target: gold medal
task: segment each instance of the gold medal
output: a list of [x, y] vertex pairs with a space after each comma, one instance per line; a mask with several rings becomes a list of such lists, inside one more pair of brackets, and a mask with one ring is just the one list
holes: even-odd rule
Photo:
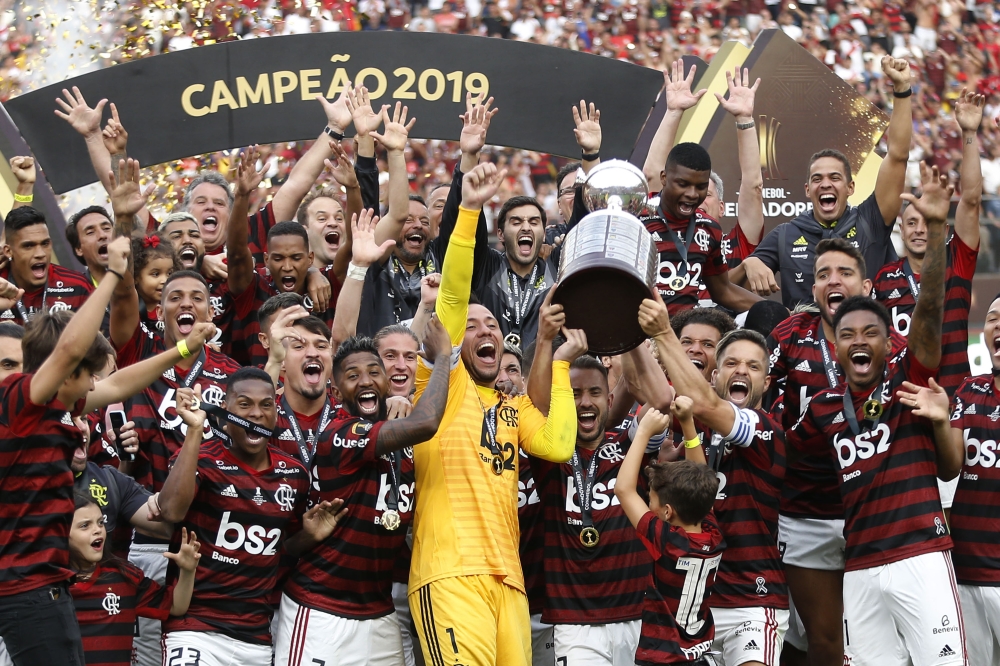
[[381, 514], [381, 525], [391, 532], [395, 530], [401, 525], [401, 519], [399, 514], [396, 510], [388, 509]]
[[504, 463], [502, 457], [499, 455], [497, 455], [492, 458], [491, 463], [492, 470], [495, 475], [500, 476], [503, 474], [504, 468]]
[[688, 281], [684, 278], [679, 276], [670, 280], [669, 285], [672, 290], [677, 291], [681, 291], [686, 285]]
[[600, 538], [600, 534], [598, 530], [592, 526], [590, 527], [584, 527], [579, 536], [581, 542], [585, 547], [590, 548], [596, 547], [598, 545]]
[[865, 417], [872, 420], [877, 419], [883, 414], [883, 405], [877, 400], [872, 399], [865, 402], [863, 408], [863, 412]]

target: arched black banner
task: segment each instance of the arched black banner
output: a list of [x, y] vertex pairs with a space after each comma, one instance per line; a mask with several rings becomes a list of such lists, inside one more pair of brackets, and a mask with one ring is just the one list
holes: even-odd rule
[[130, 135], [129, 154], [147, 166], [193, 155], [252, 144], [314, 139], [323, 127], [324, 117], [315, 95], [333, 96], [348, 80], [368, 86], [375, 106], [401, 100], [417, 120], [412, 137], [457, 140], [466, 92], [492, 94], [501, 110], [491, 126], [488, 143], [574, 157], [580, 153], [573, 136], [572, 105], [583, 98], [602, 109], [603, 157], [627, 158], [663, 83], [661, 72], [627, 63], [558, 48], [481, 37], [403, 32], [309, 34], [224, 43], [133, 61], [32, 91], [4, 105], [59, 194], [96, 180], [83, 140], [53, 113], [61, 89], [77, 85], [91, 105], [103, 98], [115, 102]]

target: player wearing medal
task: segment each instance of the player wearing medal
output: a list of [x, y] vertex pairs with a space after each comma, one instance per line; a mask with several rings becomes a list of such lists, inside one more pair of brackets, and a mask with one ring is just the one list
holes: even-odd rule
[[367, 666], [400, 666], [403, 662], [403, 649], [391, 591], [393, 566], [404, 542], [413, 507], [413, 453], [436, 433], [447, 403], [450, 344], [445, 328], [435, 319], [428, 323], [424, 341], [424, 352], [434, 360], [436, 368], [423, 396], [407, 418], [386, 421], [389, 382], [374, 343], [368, 338], [350, 338], [340, 346], [333, 362], [336, 398], [343, 404], [328, 429], [321, 433], [312, 467], [313, 485], [309, 500], [314, 503], [342, 497], [349, 506], [348, 515], [338, 532], [302, 555], [289, 578], [282, 597], [275, 657], [278, 666], [297, 666], [323, 662], [341, 664], [348, 654]]
[[[708, 463], [718, 474], [719, 488], [714, 507], [719, 527], [726, 540], [726, 553], [719, 568], [714, 592], [709, 601], [716, 625], [713, 649], [721, 653], [723, 666], [778, 666], [789, 615], [787, 588], [776, 543], [779, 489], [784, 475], [784, 436], [779, 421], [761, 408], [762, 397], [768, 385], [768, 351], [762, 335], [750, 330], [734, 330], [722, 338], [715, 353], [718, 369], [713, 373], [714, 391], [689, 358], [673, 329], [665, 306], [660, 299], [643, 301], [639, 315], [644, 331], [655, 340], [659, 357], [680, 396], [677, 403], [686, 402], [687, 411], [714, 433], [706, 450]], [[687, 449], [701, 447], [690, 423], [691, 439], [685, 442]]]
[[[944, 237], [951, 190], [945, 177], [921, 164], [922, 196], [902, 195], [926, 218], [928, 230], [921, 291], [913, 316], [907, 345], [889, 360], [891, 322], [885, 307], [865, 296], [847, 299], [833, 317], [837, 356], [848, 380], [840, 388], [823, 390], [813, 398], [801, 420], [789, 432], [789, 456], [801, 451], [833, 458], [845, 510], [846, 568], [844, 579], [844, 641], [846, 658], [855, 666], [901, 664], [946, 666], [966, 663], [964, 630], [949, 550], [953, 547], [941, 507], [936, 479], [949, 480], [959, 473], [962, 457], [961, 446], [946, 437], [935, 443], [930, 422], [909, 407], [912, 403], [907, 394], [927, 385], [940, 364], [946, 257]], [[959, 632], [941, 631], [957, 624]]]
[[[497, 319], [483, 306], [469, 304], [477, 222], [482, 205], [495, 194], [505, 174], [491, 164], [481, 164], [464, 176], [460, 214], [446, 254], [436, 310], [455, 348], [450, 363], [449, 402], [437, 436], [414, 450], [418, 486], [409, 590], [410, 604], [426, 663], [503, 664], [507, 666], [525, 666], [531, 662], [531, 638], [528, 609], [518, 551], [519, 530], [517, 512], [518, 446], [533, 455], [561, 463], [571, 458], [577, 423], [566, 361], [554, 361], [550, 409], [546, 419], [526, 396], [504, 397], [494, 390], [504, 344]], [[428, 397], [430, 368], [422, 362], [417, 371], [417, 406]]]
[[[158, 497], [162, 519], [184, 525], [203, 544], [191, 603], [185, 615], [164, 621], [163, 660], [214, 666], [236, 663], [247, 666], [270, 666], [272, 659], [270, 626], [272, 593], [277, 582], [282, 549], [295, 556], [326, 538], [337, 524], [341, 502], [318, 502], [306, 511], [310, 473], [294, 458], [269, 445], [270, 432], [276, 421], [275, 389], [268, 375], [258, 368], [242, 368], [228, 379], [224, 410], [200, 401], [200, 387], [178, 390], [177, 412], [188, 427], [184, 444], [172, 461], [172, 469]], [[226, 422], [213, 438], [202, 444], [206, 415], [203, 406], [223, 416]], [[176, 578], [176, 568], [168, 569], [168, 581]], [[180, 532], [174, 532], [174, 547], [178, 546]]]

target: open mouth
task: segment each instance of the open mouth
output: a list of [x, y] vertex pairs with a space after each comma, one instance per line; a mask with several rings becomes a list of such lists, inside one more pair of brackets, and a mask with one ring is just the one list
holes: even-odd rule
[[519, 254], [523, 257], [530, 257], [534, 246], [534, 237], [529, 233], [518, 235], [517, 242], [517, 249]]
[[197, 260], [197, 252], [192, 246], [184, 246], [179, 253], [179, 258], [182, 264], [186, 267], [194, 266]]
[[698, 371], [703, 371], [706, 366], [705, 362], [701, 359], [697, 358], [690, 358], [692, 364], [700, 370]]
[[729, 393], [730, 399], [737, 404], [742, 404], [746, 402], [750, 392], [750, 385], [746, 380], [740, 379], [735, 379], [730, 382]]
[[390, 382], [394, 388], [401, 389], [407, 385], [409, 381], [409, 377], [405, 374], [394, 374], [389, 377]]
[[104, 538], [98, 538], [93, 540], [90, 544], [93, 550], [99, 553], [102, 552], [104, 543]]
[[993, 339], [994, 353], [994, 357], [1000, 357], [1000, 333]]
[[268, 443], [268, 438], [251, 432], [247, 432], [246, 437], [246, 441], [249, 445], [254, 447], [262, 445]]
[[179, 333], [185, 337], [192, 331], [196, 321], [194, 315], [187, 313], [183, 313], [177, 316], [176, 321]]
[[325, 242], [333, 248], [339, 248], [340, 241], [341, 235], [339, 231], [329, 231], [324, 237]]
[[40, 280], [45, 278], [47, 274], [47, 264], [43, 262], [31, 264], [31, 272], [33, 277]]
[[82, 445], [74, 450], [73, 455], [73, 460], [74, 462], [87, 460], [87, 451]]
[[108, 257], [108, 246], [107, 242], [102, 244], [98, 245], [97, 250], [98, 257], [103, 261], [107, 261]]
[[296, 282], [297, 282], [295, 276], [282, 276], [279, 281], [280, 285], [284, 291], [291, 292], [295, 290]]
[[837, 198], [835, 194], [821, 194], [818, 199], [820, 208], [823, 212], [833, 213], [837, 206]]
[[376, 414], [378, 410], [378, 397], [374, 390], [365, 390], [358, 394], [357, 399], [358, 408], [362, 415], [367, 416], [371, 416]]
[[827, 296], [827, 306], [831, 313], [836, 311], [839, 306], [845, 299], [846, 295], [841, 292], [830, 292]]
[[426, 237], [423, 233], [416, 232], [408, 235], [404, 238], [405, 243], [412, 251], [418, 251], [422, 245]]
[[694, 213], [696, 208], [696, 204], [692, 203], [684, 202], [678, 202], [678, 210], [684, 218]]
[[491, 365], [496, 362], [497, 356], [497, 349], [495, 343], [490, 341], [485, 341], [478, 346], [475, 351], [477, 358]]
[[323, 367], [320, 363], [313, 361], [306, 363], [303, 367], [303, 375], [306, 381], [311, 384], [317, 385], [322, 382]]
[[203, 231], [208, 232], [213, 232], [218, 230], [219, 226], [218, 219], [214, 216], [208, 216], [203, 219], [201, 225]]
[[586, 411], [578, 413], [578, 424], [580, 429], [585, 432], [591, 432], [596, 428], [597, 422], [597, 414], [593, 411]]
[[871, 369], [872, 357], [870, 351], [858, 349], [850, 353], [850, 360], [852, 365], [857, 373], [861, 374], [865, 374]]

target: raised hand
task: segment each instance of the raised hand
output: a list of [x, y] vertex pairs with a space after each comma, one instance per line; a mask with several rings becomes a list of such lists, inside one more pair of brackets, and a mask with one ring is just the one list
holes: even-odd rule
[[425, 276], [421, 279], [421, 305], [426, 308], [433, 309], [435, 306], [441, 282], [441, 273], [432, 273]]
[[566, 342], [559, 347], [555, 352], [553, 356], [553, 360], [560, 361], [567, 361], [571, 363], [577, 358], [581, 356], [587, 352], [589, 348], [585, 332], [581, 329], [569, 329], [563, 326], [561, 330]]
[[555, 290], [554, 286], [548, 290], [540, 308], [538, 325], [535, 339], [551, 342], [565, 325], [566, 317], [562, 304], [554, 304], [550, 303]]
[[464, 122], [460, 137], [460, 147], [462, 152], [471, 155], [477, 155], [485, 145], [486, 135], [492, 119], [499, 109], [489, 109], [495, 99], [491, 97], [483, 104], [474, 104], [471, 93], [466, 93], [466, 112], [458, 117]]
[[306, 285], [306, 292], [313, 305], [312, 312], [319, 314], [326, 311], [329, 308], [330, 300], [332, 296], [332, 287], [327, 277], [314, 268], [310, 268], [307, 274]]
[[354, 168], [354, 164], [350, 159], [340, 142], [329, 140], [329, 146], [334, 155], [333, 158], [324, 160], [325, 167], [331, 174], [336, 182], [340, 185], [346, 188], [355, 188], [359, 187], [359, 182]]
[[325, 541], [329, 537], [336, 525], [346, 517], [347, 510], [344, 506], [344, 499], [336, 498], [330, 501], [323, 501], [313, 506], [304, 513], [302, 519], [302, 528], [317, 542]]
[[704, 89], [697, 92], [692, 92], [692, 87], [696, 71], [696, 67], [692, 65], [686, 77], [683, 72], [683, 61], [679, 59], [672, 62], [670, 72], [664, 72], [666, 99], [668, 110], [675, 111], [684, 111], [696, 105], [708, 90]]
[[178, 553], [173, 553], [168, 551], [163, 553], [164, 557], [172, 561], [180, 569], [192, 572], [196, 570], [201, 556], [199, 551], [201, 545], [193, 531], [189, 532], [186, 527], [182, 527], [181, 538], [181, 543]]
[[348, 91], [352, 88], [349, 81], [342, 90], [335, 102], [331, 103], [321, 94], [317, 94], [315, 97], [322, 105], [327, 119], [328, 125], [334, 130], [341, 133], [351, 124], [352, 118], [352, 114], [348, 106]]
[[294, 328], [294, 323], [310, 314], [304, 307], [297, 305], [279, 310], [271, 325], [270, 332], [269, 359], [279, 363], [283, 362], [286, 356], [288, 344], [293, 340], [304, 343], [305, 341], [301, 334]]
[[967, 92], [967, 89], [963, 89], [955, 104], [955, 118], [961, 129], [967, 132], [974, 132], [978, 130], [982, 122], [983, 114], [986, 98], [974, 92]]
[[715, 93], [720, 105], [728, 112], [739, 120], [746, 122], [752, 119], [754, 106], [755, 94], [760, 84], [759, 77], [751, 87], [749, 83], [749, 69], [743, 69], [741, 75], [738, 66], [734, 72], [726, 71], [726, 75], [728, 87], [728, 98], [724, 98], [721, 94]]
[[0, 278], [0, 311], [13, 309], [16, 305], [17, 301], [21, 300], [24, 290], [17, 287], [13, 284], [4, 279]]
[[225, 254], [215, 255], [209, 255], [207, 254], [203, 257], [201, 269], [202, 274], [209, 280], [228, 280], [228, 266], [226, 262]]
[[413, 407], [412, 403], [405, 396], [390, 396], [386, 398], [386, 420], [393, 420], [408, 417], [412, 411]]
[[929, 387], [922, 387], [910, 382], [904, 382], [897, 392], [897, 396], [902, 404], [909, 407], [913, 410], [914, 415], [926, 418], [933, 422], [943, 423], [950, 420], [950, 401], [945, 389], [938, 385], [932, 377], [928, 381]]
[[375, 240], [375, 230], [379, 220], [372, 209], [363, 209], [360, 215], [352, 215], [351, 225], [352, 233], [352, 263], [358, 266], [367, 267], [377, 262], [397, 244], [395, 240], [389, 239], [378, 245]]
[[108, 267], [109, 271], [114, 271], [120, 275], [125, 273], [128, 269], [128, 259], [131, 253], [131, 241], [129, 237], [123, 236], [119, 236], [112, 241], [108, 246]]
[[104, 106], [107, 104], [107, 99], [101, 99], [93, 109], [89, 107], [78, 87], [74, 86], [71, 92], [65, 89], [61, 90], [66, 100], [59, 98], [55, 100], [60, 109], [55, 110], [56, 115], [69, 123], [73, 129], [83, 136], [94, 136], [100, 133], [100, 125]]
[[401, 152], [405, 149], [407, 138], [416, 121], [415, 117], [407, 122], [408, 107], [404, 106], [398, 101], [390, 118], [387, 106], [382, 109], [382, 119], [385, 125], [382, 135], [372, 130], [371, 136], [379, 142], [385, 150]]
[[649, 408], [640, 419], [637, 431], [637, 438], [640, 433], [645, 435], [647, 439], [652, 436], [664, 432], [668, 427], [670, 423], [670, 416], [661, 412], [654, 408]]
[[[176, 413], [188, 427], [190, 429], [200, 430], [204, 428], [204, 423], [207, 418], [206, 412], [200, 408], [201, 398], [201, 384], [195, 384], [194, 388], [188, 387], [177, 388], [175, 398], [176, 402], [175, 409]], [[198, 404], [199, 409], [192, 409]]]
[[36, 181], [36, 171], [33, 157], [27, 156], [17, 156], [10, 158], [9, 163], [12, 172], [19, 184], [24, 185], [33, 185]]
[[267, 165], [262, 165], [260, 171], [256, 170], [256, 166], [259, 156], [259, 148], [255, 145], [251, 145], [245, 152], [241, 152], [239, 161], [237, 166], [236, 183], [236, 194], [239, 195], [249, 196], [259, 186], [263, 179], [264, 171]]
[[125, 154], [127, 148], [128, 134], [121, 122], [115, 104], [111, 102], [110, 107], [112, 116], [102, 133], [103, 142], [110, 155], [118, 155]]
[[600, 124], [600, 112], [592, 102], [588, 106], [584, 100], [580, 100], [579, 107], [572, 107], [572, 113], [575, 125], [574, 134], [577, 142], [584, 154], [599, 153], [602, 140], [602, 132]]
[[462, 202], [461, 206], [469, 210], [481, 210], [486, 202], [495, 196], [500, 186], [507, 174], [507, 168], [499, 171], [494, 163], [486, 163], [478, 165], [463, 177], [462, 192]]
[[911, 72], [909, 64], [906, 60], [893, 58], [890, 56], [884, 56], [881, 61], [881, 66], [883, 71], [886, 76], [893, 84], [893, 92], [900, 93], [904, 92], [910, 89], [911, 81]]
[[452, 348], [450, 337], [447, 330], [440, 321], [436, 314], [433, 314], [428, 321], [424, 333], [422, 350], [420, 353], [425, 359], [431, 362], [436, 362], [441, 356], [450, 355]]
[[640, 305], [638, 319], [641, 327], [646, 334], [651, 338], [655, 338], [666, 333], [670, 330], [670, 326], [669, 313], [658, 292], [654, 292], [655, 299], [644, 299]]
[[693, 400], [687, 396], [677, 395], [671, 404], [670, 409], [671, 416], [675, 419], [675, 429], [679, 431], [681, 422], [686, 422], [693, 419]]
[[215, 324], [208, 322], [199, 322], [194, 325], [190, 333], [186, 336], [185, 341], [188, 348], [191, 353], [197, 353], [204, 345], [207, 341], [212, 339], [215, 335], [217, 330]]
[[152, 183], [143, 191], [139, 182], [140, 170], [138, 161], [130, 158], [126, 160], [119, 160], [117, 175], [113, 170], [109, 172], [110, 181], [116, 184], [110, 195], [114, 215], [132, 216], [138, 213], [146, 204], [149, 196], [155, 187]]
[[356, 138], [366, 137], [382, 123], [382, 111], [387, 109], [388, 105], [383, 106], [381, 111], [377, 113], [372, 109], [367, 88], [360, 86], [347, 89], [347, 105], [352, 117], [356, 133]]
[[928, 167], [925, 162], [920, 162], [920, 169], [922, 192], [919, 198], [910, 193], [904, 193], [899, 196], [904, 200], [910, 202], [924, 217], [928, 224], [946, 222], [950, 206], [950, 200], [954, 190], [954, 186], [950, 184], [947, 174], [941, 174], [936, 166]]

